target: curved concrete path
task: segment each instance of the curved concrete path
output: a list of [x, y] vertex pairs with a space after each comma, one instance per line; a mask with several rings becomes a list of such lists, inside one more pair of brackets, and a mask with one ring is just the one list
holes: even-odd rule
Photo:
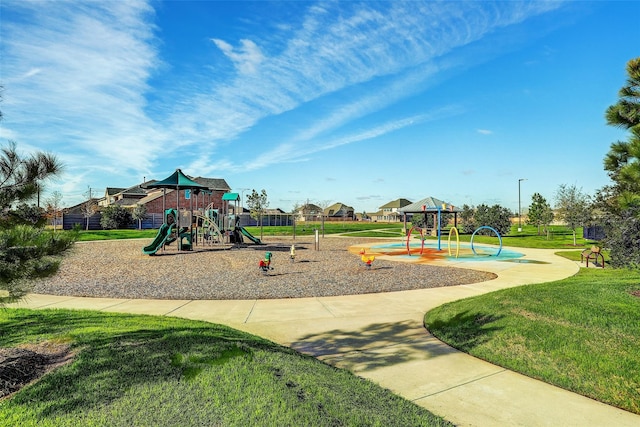
[[510, 287], [562, 279], [577, 273], [579, 264], [556, 256], [549, 250], [514, 248], [526, 254], [524, 259], [542, 261], [548, 264], [485, 261], [479, 262], [461, 262], [455, 266], [495, 272], [499, 278], [487, 282], [450, 287], [376, 294], [296, 299], [215, 301], [163, 300], [125, 300], [102, 298], [82, 298], [31, 294], [25, 301], [12, 307], [89, 309], [116, 312], [174, 316], [220, 323], [261, 336], [315, 357], [369, 379], [460, 426], [640, 426], [640, 416], [612, 407], [485, 362], [453, 349], [434, 338], [423, 327], [423, 316], [426, 311], [447, 302]]

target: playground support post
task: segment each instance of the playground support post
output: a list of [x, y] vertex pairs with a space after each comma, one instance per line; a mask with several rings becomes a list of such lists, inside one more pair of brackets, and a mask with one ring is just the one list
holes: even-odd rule
[[439, 204], [437, 207], [437, 219], [438, 223], [437, 225], [438, 245], [438, 251], [442, 250], [441, 249], [441, 208]]
[[523, 178], [519, 178], [521, 179], [518, 179], [518, 226], [518, 232], [522, 232], [521, 215], [521, 182], [527, 179]]

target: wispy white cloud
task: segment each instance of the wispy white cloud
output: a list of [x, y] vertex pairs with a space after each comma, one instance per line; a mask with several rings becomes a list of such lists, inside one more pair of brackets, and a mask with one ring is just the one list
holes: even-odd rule
[[[438, 59], [457, 48], [479, 40], [489, 33], [557, 7], [559, 3], [466, 3], [385, 2], [381, 3], [326, 3], [309, 6], [299, 22], [288, 22], [282, 34], [284, 49], [275, 49], [258, 36], [250, 43], [248, 38], [242, 39], [239, 48], [233, 48], [229, 42], [216, 38], [215, 43], [238, 68], [236, 77], [214, 86], [212, 93], [199, 96], [174, 120], [184, 124], [189, 135], [204, 135], [213, 140], [231, 140], [255, 126], [267, 117], [279, 115], [311, 103], [321, 102], [329, 94], [346, 97], [347, 101], [335, 105], [332, 111], [305, 122], [300, 132], [291, 139], [291, 143], [281, 145], [269, 154], [262, 153], [252, 162], [253, 168], [289, 160], [288, 150], [298, 150], [304, 144], [306, 153], [326, 149], [327, 143], [320, 135], [333, 131], [352, 121], [381, 110], [424, 88], [428, 80], [443, 69]], [[366, 85], [375, 80], [376, 86], [375, 94], [366, 90]]]
[[[21, 142], [35, 144], [46, 149], [54, 148], [62, 157], [83, 152], [82, 161], [71, 166], [84, 171], [105, 166], [113, 173], [135, 173], [151, 169], [158, 143], [163, 138], [155, 125], [145, 114], [145, 94], [149, 89], [147, 81], [158, 62], [151, 22], [153, 11], [145, 2], [11, 2], [5, 5], [2, 35], [3, 76], [6, 89], [5, 98], [7, 112], [5, 124]], [[8, 13], [16, 14], [16, 20], [6, 19]]]
[[493, 134], [493, 131], [485, 129], [477, 129], [476, 132], [483, 135], [489, 135]]
[[[160, 164], [161, 158], [176, 156], [197, 174], [264, 167], [278, 163], [305, 161], [317, 152], [373, 138], [419, 123], [456, 113], [446, 108], [424, 107], [432, 112], [417, 111], [410, 117], [396, 117], [358, 132], [343, 129], [347, 124], [381, 111], [424, 88], [447, 67], [438, 60], [459, 48], [475, 42], [497, 30], [561, 6], [559, 2], [362, 2], [300, 3], [301, 14], [288, 14], [286, 21], [272, 23], [268, 34], [260, 28], [227, 37], [209, 37], [221, 57], [209, 67], [208, 79], [183, 83], [181, 92], [168, 102], [150, 86], [151, 78], [162, 79], [156, 72], [169, 58], [162, 58], [152, 3], [143, 1], [103, 2], [56, 1], [52, 2], [4, 1], [1, 49], [7, 113], [2, 134], [60, 152], [69, 162], [75, 176], [92, 176], [88, 171], [99, 167], [103, 176], [126, 174], [139, 177], [167, 167]], [[282, 138], [285, 142], [266, 152], [261, 151], [249, 162], [222, 149], [271, 118], [312, 106], [320, 106], [319, 112]], [[161, 99], [164, 105], [148, 105], [151, 100]]]
[[436, 110], [418, 115], [385, 122], [373, 127], [357, 132], [353, 132], [341, 137], [330, 139], [321, 139], [321, 141], [308, 141], [303, 144], [289, 142], [278, 145], [273, 149], [260, 154], [246, 163], [234, 166], [233, 170], [252, 170], [264, 168], [276, 164], [286, 162], [299, 162], [306, 161], [312, 154], [333, 149], [341, 146], [370, 140], [404, 128], [461, 114], [463, 110], [460, 106], [446, 106]]
[[257, 45], [253, 41], [244, 39], [240, 41], [241, 45], [239, 49], [235, 49], [228, 43], [219, 39], [211, 39], [216, 45], [225, 55], [231, 59], [241, 74], [255, 74], [260, 64], [263, 60], [264, 56]]

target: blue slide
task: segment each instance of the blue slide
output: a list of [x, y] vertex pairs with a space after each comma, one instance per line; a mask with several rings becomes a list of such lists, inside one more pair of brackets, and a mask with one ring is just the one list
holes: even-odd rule
[[262, 243], [260, 239], [255, 237], [250, 233], [243, 227], [239, 227], [240, 230], [243, 235], [256, 244], [261, 245]]
[[169, 224], [164, 223], [160, 228], [155, 238], [151, 244], [143, 248], [143, 254], [153, 255], [161, 248], [166, 244], [171, 243], [174, 239], [170, 239], [171, 234], [175, 227], [175, 224], [167, 225]]

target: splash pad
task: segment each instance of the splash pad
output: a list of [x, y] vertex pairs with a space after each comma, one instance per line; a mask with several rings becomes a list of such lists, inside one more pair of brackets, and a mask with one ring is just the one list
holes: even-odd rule
[[411, 242], [387, 242], [371, 243], [363, 245], [357, 245], [350, 248], [350, 252], [360, 254], [362, 249], [366, 247], [366, 253], [391, 260], [420, 263], [433, 262], [471, 262], [494, 261], [507, 261], [512, 262], [524, 256], [524, 254], [510, 249], [488, 245], [482, 245], [467, 243], [457, 243], [454, 247], [450, 247], [438, 249], [439, 245], [437, 241], [431, 240], [416, 240]]

